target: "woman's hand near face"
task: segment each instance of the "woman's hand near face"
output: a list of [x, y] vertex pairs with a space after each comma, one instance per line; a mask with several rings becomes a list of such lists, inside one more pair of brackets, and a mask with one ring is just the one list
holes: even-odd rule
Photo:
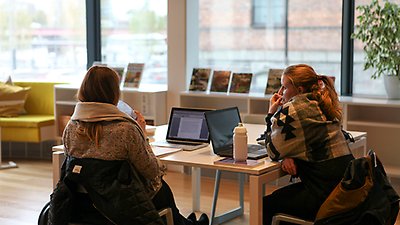
[[282, 95], [278, 94], [280, 93], [275, 93], [271, 98], [269, 104], [269, 108], [268, 113], [270, 114], [274, 114], [277, 110], [280, 105], [282, 105]]
[[144, 117], [139, 111], [135, 110], [135, 114], [137, 115], [137, 119], [136, 120], [139, 125], [144, 133], [146, 133], [146, 122]]
[[282, 160], [281, 165], [282, 170], [288, 173], [289, 174], [294, 176], [297, 175], [297, 168], [295, 164], [293, 159], [291, 158], [286, 158]]

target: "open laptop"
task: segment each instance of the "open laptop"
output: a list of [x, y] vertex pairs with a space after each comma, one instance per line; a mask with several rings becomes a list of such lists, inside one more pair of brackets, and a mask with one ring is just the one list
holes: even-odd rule
[[[229, 108], [211, 111], [205, 112], [205, 116], [213, 149], [214, 153], [220, 156], [227, 157], [233, 157], [233, 130], [238, 124], [241, 120], [238, 108], [237, 107]], [[267, 152], [264, 146], [256, 144], [248, 144], [248, 159], [256, 159], [263, 158], [267, 156]]]
[[181, 148], [188, 151], [197, 149], [205, 147], [209, 144], [209, 134], [207, 126], [205, 119], [204, 113], [210, 110], [203, 109], [183, 108], [173, 107], [171, 110], [168, 126], [168, 132], [167, 130], [166, 140], [162, 141], [153, 142], [152, 145], [156, 146], [176, 148]]

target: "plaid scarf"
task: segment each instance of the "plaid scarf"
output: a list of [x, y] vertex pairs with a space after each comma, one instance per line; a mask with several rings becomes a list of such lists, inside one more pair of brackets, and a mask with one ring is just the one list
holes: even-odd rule
[[317, 101], [312, 99], [310, 93], [294, 96], [292, 100], [286, 103], [272, 116], [271, 115], [266, 118], [268, 127], [266, 135], [268, 139], [267, 148], [269, 155], [272, 160], [278, 160], [287, 157], [295, 158], [312, 162], [319, 162], [346, 155], [351, 153], [341, 129], [341, 125], [340, 121], [328, 121], [318, 105]]

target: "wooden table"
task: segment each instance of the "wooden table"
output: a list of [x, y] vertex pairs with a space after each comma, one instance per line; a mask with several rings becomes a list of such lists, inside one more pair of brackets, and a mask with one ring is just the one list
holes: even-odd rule
[[[200, 211], [200, 194], [201, 168], [214, 169], [218, 171], [227, 171], [242, 174], [247, 174], [249, 177], [249, 186], [250, 192], [249, 204], [250, 208], [249, 215], [251, 225], [262, 225], [262, 199], [264, 195], [264, 185], [281, 177], [286, 175], [280, 168], [280, 163], [276, 162], [272, 162], [269, 158], [260, 159], [263, 163], [255, 167], [241, 167], [230, 165], [215, 164], [214, 162], [222, 158], [213, 153], [211, 146], [193, 151], [180, 151], [159, 158], [166, 164], [179, 165], [192, 167], [192, 211]], [[63, 159], [63, 145], [53, 147], [53, 184], [55, 185], [59, 178], [60, 169]], [[349, 145], [351, 149], [361, 155], [365, 155], [366, 149], [366, 132], [350, 132], [353, 136], [356, 142]], [[249, 143], [256, 143], [255, 139], [265, 130], [265, 125], [257, 124], [244, 124], [248, 131]], [[221, 215], [219, 220], [214, 221], [214, 224], [222, 223], [233, 216], [237, 216], [243, 214], [243, 203], [239, 208]], [[152, 140], [161, 140], [165, 138], [167, 125], [157, 127], [155, 134]], [[216, 182], [216, 187], [214, 195], [214, 203], [218, 195], [218, 188]], [[241, 184], [243, 187], [243, 178]], [[243, 196], [240, 200], [243, 201]]]

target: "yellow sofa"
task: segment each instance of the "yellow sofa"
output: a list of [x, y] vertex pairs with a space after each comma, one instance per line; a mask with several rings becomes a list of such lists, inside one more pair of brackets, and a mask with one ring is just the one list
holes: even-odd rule
[[31, 87], [25, 103], [26, 114], [8, 118], [4, 117], [0, 117], [1, 137], [1, 142], [30, 142], [37, 143], [48, 140], [56, 140], [55, 129], [54, 104], [54, 88], [55, 82], [14, 82], [15, 85], [26, 87]]

